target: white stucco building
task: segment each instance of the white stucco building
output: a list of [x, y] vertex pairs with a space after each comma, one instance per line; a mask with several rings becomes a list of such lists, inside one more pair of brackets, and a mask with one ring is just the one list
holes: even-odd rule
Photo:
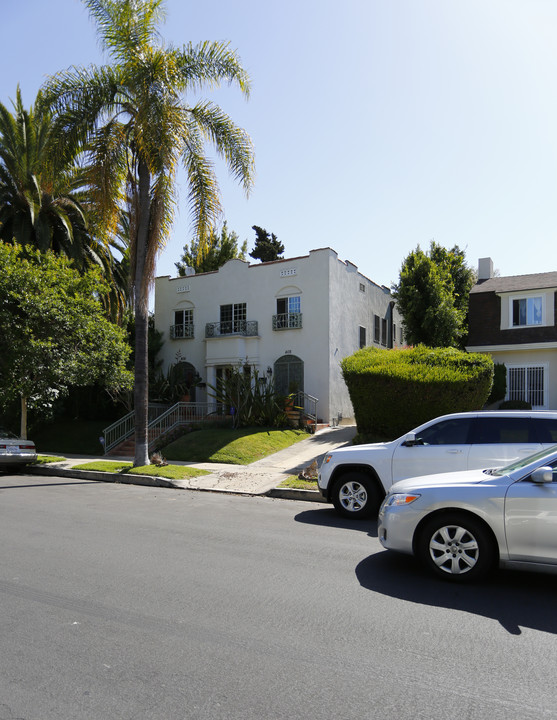
[[197, 377], [202, 382], [192, 392], [192, 400], [207, 401], [205, 383], [212, 385], [232, 366], [242, 365], [257, 369], [260, 377], [272, 377], [278, 390], [285, 394], [298, 389], [318, 399], [317, 415], [320, 421], [330, 423], [339, 419], [353, 419], [353, 410], [340, 369], [340, 361], [363, 346], [392, 347], [402, 343], [401, 323], [388, 288], [376, 284], [360, 273], [354, 263], [340, 261], [335, 250], [324, 248], [310, 251], [309, 255], [256, 264], [232, 259], [217, 271], [174, 278], [158, 277], [155, 282], [155, 327], [165, 336], [161, 355], [165, 372], [171, 364], [180, 362], [191, 378]]

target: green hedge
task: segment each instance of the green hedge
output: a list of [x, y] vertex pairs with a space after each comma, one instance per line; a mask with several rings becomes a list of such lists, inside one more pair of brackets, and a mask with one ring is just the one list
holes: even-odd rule
[[481, 409], [488, 398], [493, 380], [493, 362], [488, 356], [477, 353], [467, 353], [451, 348], [428, 348], [423, 345], [411, 348], [385, 350], [367, 347], [344, 359], [341, 363], [342, 371], [354, 409], [359, 434], [378, 434], [388, 437], [397, 437], [428, 420], [447, 413]]

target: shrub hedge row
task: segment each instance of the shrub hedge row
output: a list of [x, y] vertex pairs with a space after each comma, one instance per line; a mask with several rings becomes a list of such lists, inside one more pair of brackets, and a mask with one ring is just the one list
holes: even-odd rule
[[384, 350], [371, 347], [363, 348], [341, 362], [342, 371], [354, 409], [359, 434], [374, 434], [394, 438], [435, 417], [447, 413], [481, 409], [488, 398], [493, 380], [493, 362], [488, 356], [477, 353], [468, 353], [451, 348], [432, 348], [418, 346], [410, 348]]

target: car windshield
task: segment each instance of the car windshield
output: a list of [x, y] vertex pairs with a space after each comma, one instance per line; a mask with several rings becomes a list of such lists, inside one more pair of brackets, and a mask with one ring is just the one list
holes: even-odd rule
[[557, 452], [557, 444], [533, 454], [520, 459], [508, 465], [488, 471], [490, 475], [501, 476], [506, 475], [516, 470], [518, 470], [551, 454]]

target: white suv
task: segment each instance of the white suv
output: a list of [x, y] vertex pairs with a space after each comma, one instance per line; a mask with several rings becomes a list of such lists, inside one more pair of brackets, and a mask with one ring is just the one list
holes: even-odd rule
[[333, 503], [340, 514], [353, 518], [366, 518], [376, 514], [384, 496], [394, 482], [411, 477], [462, 470], [498, 467], [557, 443], [557, 412], [531, 411], [486, 411], [450, 414], [430, 421], [392, 442], [352, 446], [340, 449], [326, 455], [319, 470], [318, 489], [325, 500]]

